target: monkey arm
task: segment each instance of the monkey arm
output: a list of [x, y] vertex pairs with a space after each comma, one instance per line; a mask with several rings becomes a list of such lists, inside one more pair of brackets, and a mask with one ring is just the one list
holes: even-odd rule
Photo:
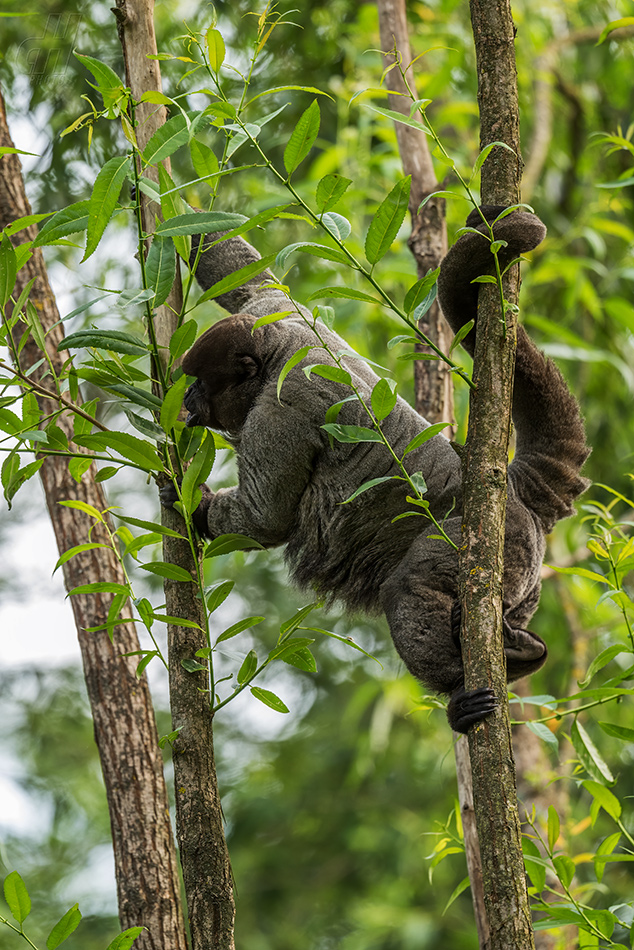
[[[261, 260], [261, 255], [256, 249], [241, 237], [233, 237], [210, 246], [212, 242], [222, 238], [223, 232], [203, 236], [203, 250], [195, 271], [196, 279], [205, 291], [225, 277], [250, 264]], [[217, 302], [230, 313], [247, 312], [257, 318], [278, 312], [295, 311], [296, 307], [283, 291], [266, 286], [276, 281], [275, 276], [268, 268], [239, 287], [217, 297]], [[199, 242], [199, 237], [195, 235], [192, 239], [192, 249], [190, 257], [190, 267], [195, 266]], [[301, 306], [296, 309], [309, 316], [309, 311]]]
[[[558, 368], [537, 349], [522, 326], [518, 326], [516, 362], [512, 414], [517, 437], [515, 456], [509, 470], [509, 479], [523, 503], [538, 516], [545, 532], [549, 533], [556, 521], [573, 513], [573, 501], [590, 483], [578, 474], [589, 453], [583, 423], [576, 400], [571, 394]], [[442, 264], [438, 285], [440, 303], [446, 318], [455, 331], [471, 319], [477, 320], [478, 284], [472, 282], [477, 276], [494, 273], [493, 258], [488, 240], [472, 232], [461, 237], [451, 249]], [[507, 243], [498, 251], [501, 269], [520, 255], [536, 247], [544, 238], [546, 229], [536, 215], [516, 211], [494, 225], [494, 237]], [[463, 341], [463, 346], [472, 356], [475, 344], [475, 329]], [[483, 229], [479, 215], [472, 211], [466, 225]], [[503, 208], [483, 207], [486, 217], [492, 221]]]

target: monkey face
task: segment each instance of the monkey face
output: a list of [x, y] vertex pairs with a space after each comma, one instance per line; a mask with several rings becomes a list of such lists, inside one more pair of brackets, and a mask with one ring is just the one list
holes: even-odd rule
[[243, 313], [222, 320], [201, 336], [184, 358], [182, 366], [185, 373], [197, 379], [185, 392], [184, 404], [189, 414], [185, 423], [189, 426], [201, 425], [233, 434], [239, 433], [252, 406], [264, 383], [262, 363], [257, 344], [251, 331], [255, 318]]

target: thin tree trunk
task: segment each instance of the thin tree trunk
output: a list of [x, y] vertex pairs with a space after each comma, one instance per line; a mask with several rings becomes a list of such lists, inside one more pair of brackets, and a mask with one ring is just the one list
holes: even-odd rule
[[[424, 197], [439, 189], [425, 133], [395, 121], [397, 140], [404, 172], [411, 175], [410, 210], [412, 221], [412, 232], [408, 244], [416, 261], [419, 278], [438, 266], [447, 252], [447, 236], [445, 214], [445, 200], [441, 198], [430, 199], [419, 214], [417, 209]], [[490, 936], [484, 901], [481, 863], [475, 817], [468, 744], [466, 737], [454, 734], [454, 749], [456, 761], [456, 772], [464, 835], [466, 858], [480, 949], [486, 950]], [[415, 383], [415, 409], [431, 422], [453, 420], [453, 381], [446, 365], [439, 361], [416, 361], [414, 365]], [[413, 70], [408, 71], [411, 55], [404, 0], [377, 0], [381, 43], [387, 66], [397, 61], [390, 51], [398, 52], [411, 92], [417, 97]], [[449, 349], [452, 335], [437, 301], [419, 323], [421, 330], [445, 352]], [[406, 85], [397, 67], [386, 73], [386, 85], [393, 93], [406, 93]], [[389, 96], [390, 108], [409, 116], [411, 99], [403, 95], [394, 94]]]
[[[419, 278], [437, 267], [447, 252], [447, 237], [445, 215], [445, 199], [431, 198], [419, 213], [418, 209], [424, 197], [439, 189], [435, 174], [426, 136], [423, 132], [396, 121], [395, 128], [404, 174], [413, 176], [410, 194], [410, 213], [412, 221], [412, 231], [408, 244], [416, 261]], [[453, 423], [453, 386], [452, 375], [444, 362], [416, 360], [414, 364], [415, 404], [418, 411], [431, 423], [446, 421]], [[410, 48], [404, 0], [377, 0], [379, 15], [381, 45], [387, 67], [396, 61], [392, 51], [397, 50], [411, 91], [416, 99], [415, 79], [412, 70], [407, 71], [412, 58]], [[419, 323], [421, 331], [444, 352], [448, 351], [453, 336], [443, 316], [437, 300]], [[396, 66], [388, 71], [384, 80], [390, 92], [389, 103], [391, 109], [409, 115], [411, 100], [401, 73]], [[417, 350], [424, 350], [425, 346], [416, 344]]]
[[[122, 655], [140, 649], [133, 622], [118, 626], [113, 643], [106, 632], [87, 633], [85, 629], [105, 623], [112, 598], [110, 594], [90, 594], [71, 597], [107, 797], [113, 842], [120, 924], [124, 928], [142, 925], [147, 928], [134, 944], [141, 950], [187, 950], [180, 900], [179, 876], [169, 816], [162, 761], [147, 679], [135, 676], [136, 658]], [[78, 500], [104, 512], [108, 504], [102, 486], [94, 481], [94, 464], [78, 482], [69, 474], [67, 460], [48, 457], [39, 471], [60, 554], [87, 541], [92, 526], [91, 541], [109, 543], [105, 525], [114, 530], [106, 513], [103, 526], [82, 513], [60, 505], [61, 500]], [[37, 249], [18, 274], [15, 296], [35, 277], [30, 295], [46, 335], [47, 351], [57, 373], [64, 362], [56, 350], [65, 336], [53, 294], [49, 284], [41, 250]], [[62, 567], [67, 591], [82, 584], [107, 580], [122, 584], [126, 581], [113, 552], [104, 548], [78, 554]], [[0, 229], [30, 212], [18, 155], [6, 154], [0, 160]], [[37, 363], [43, 355], [31, 337], [20, 354], [20, 368], [23, 373]], [[5, 104], [0, 93], [0, 145], [13, 147], [6, 120]], [[29, 379], [53, 389], [46, 363], [32, 372]], [[65, 413], [55, 421], [71, 442], [73, 434], [72, 419]], [[21, 240], [33, 240], [37, 230], [33, 226], [19, 233]], [[41, 410], [49, 413], [56, 404], [40, 397]], [[129, 601], [120, 613], [123, 619], [133, 618]], [[13, 337], [19, 340], [25, 328], [19, 323]]]
[[[485, 898], [493, 950], [532, 950], [534, 945], [522, 855], [508, 706], [503, 700], [507, 692], [502, 630], [502, 591], [508, 448], [516, 334], [513, 316], [508, 312], [506, 335], [500, 318], [499, 299], [487, 284], [480, 290], [474, 372], [475, 390], [471, 393], [469, 427], [463, 484], [463, 535], [460, 562], [463, 617], [462, 644], [467, 690], [489, 685], [502, 702], [496, 714], [469, 731], [475, 808], [481, 849]], [[482, 147], [494, 141], [505, 141], [515, 152], [495, 148], [482, 168], [482, 202], [489, 204], [512, 204], [518, 200], [521, 169], [513, 21], [508, 0], [471, 0], [471, 16], [476, 50]], [[517, 300], [519, 277], [515, 272], [506, 286], [506, 299]]]
[[[194, 659], [197, 651], [208, 646], [201, 630], [168, 624], [168, 639], [170, 698], [173, 726], [177, 734], [173, 744], [176, 809], [176, 827], [184, 880], [193, 950], [233, 950], [235, 909], [230, 861], [226, 843], [214, 756], [208, 676], [204, 672], [189, 673], [181, 661]], [[161, 79], [158, 61], [146, 58], [157, 53], [153, 21], [154, 0], [118, 0], [115, 11], [126, 67], [126, 80], [136, 101], [148, 90], [161, 91]], [[167, 580], [165, 586], [167, 615], [195, 621], [202, 627], [202, 609], [195, 586]], [[158, 346], [167, 348], [183, 304], [179, 276], [166, 306], [161, 308], [154, 321]], [[136, 111], [138, 140], [141, 150], [156, 129], [165, 122], [166, 110], [153, 105], [140, 104]], [[163, 560], [182, 566], [193, 575], [196, 567], [188, 544], [178, 539], [164, 538]], [[154, 231], [155, 214], [150, 202], [142, 195], [143, 228], [148, 234]], [[183, 524], [178, 513], [162, 508], [164, 524], [178, 530]]]

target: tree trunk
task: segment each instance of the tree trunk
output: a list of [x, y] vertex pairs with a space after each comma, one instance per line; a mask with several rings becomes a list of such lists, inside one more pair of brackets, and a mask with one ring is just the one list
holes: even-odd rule
[[[178, 870], [170, 823], [161, 756], [147, 679], [135, 676], [136, 658], [122, 655], [140, 648], [133, 622], [118, 626], [113, 644], [105, 631], [89, 634], [85, 629], [105, 623], [112, 596], [107, 594], [90, 594], [71, 597], [107, 796], [113, 841], [120, 924], [124, 929], [141, 925], [147, 928], [134, 944], [141, 950], [186, 950]], [[94, 464], [77, 483], [71, 476], [65, 459], [48, 457], [39, 471], [60, 554], [88, 540], [88, 531], [94, 522], [87, 515], [60, 505], [61, 500], [78, 500], [103, 511], [108, 507], [102, 486], [94, 481]], [[37, 249], [17, 276], [15, 296], [35, 277], [30, 297], [37, 310], [45, 333], [49, 357], [58, 372], [63, 362], [56, 350], [64, 335], [53, 293], [49, 285], [41, 250]], [[78, 554], [63, 566], [66, 589], [102, 580], [126, 583], [113, 551], [103, 548]], [[30, 212], [18, 156], [7, 154], [0, 159], [0, 229]], [[20, 368], [23, 372], [36, 365], [42, 354], [31, 337], [21, 353]], [[0, 93], [0, 145], [13, 147], [7, 126], [4, 102]], [[105, 527], [98, 523], [92, 528], [91, 541], [108, 543]], [[65, 414], [56, 421], [71, 441], [73, 433], [72, 418]], [[35, 369], [29, 379], [40, 383], [47, 369], [46, 364]], [[37, 233], [34, 226], [18, 234], [24, 240], [32, 240]], [[129, 602], [120, 613], [123, 619], [133, 618]], [[47, 412], [53, 407], [48, 399], [39, 402]], [[25, 327], [19, 323], [14, 336], [19, 339]], [[44, 382], [51, 389], [50, 375]], [[114, 530], [106, 513], [105, 522]]]
[[[404, 172], [411, 175], [410, 210], [412, 221], [412, 232], [408, 244], [416, 261], [419, 278], [438, 266], [447, 252], [447, 238], [445, 214], [445, 200], [441, 198], [430, 199], [419, 214], [417, 209], [424, 197], [439, 189], [425, 133], [395, 121], [397, 140]], [[456, 769], [467, 865], [480, 948], [484, 950], [488, 945], [489, 931], [484, 902], [481, 864], [475, 816], [468, 745], [466, 737], [454, 734]], [[432, 423], [454, 419], [453, 380], [446, 364], [440, 361], [414, 361], [415, 409]], [[396, 57], [388, 51], [398, 51], [403, 69], [407, 73], [411, 55], [404, 0], [378, 0], [381, 47], [385, 54], [386, 66], [396, 62]], [[448, 352], [452, 335], [436, 300], [432, 307], [419, 323], [422, 332], [436, 343], [443, 352]], [[397, 67], [386, 73], [386, 86], [395, 93], [407, 93], [407, 88]], [[389, 107], [408, 116], [411, 100], [403, 95], [389, 95]], [[407, 78], [410, 91], [416, 97], [415, 81], [411, 70]]]
[[[174, 731], [179, 731], [173, 743], [176, 809], [176, 825], [187, 903], [193, 950], [233, 950], [235, 909], [230, 861], [226, 843], [214, 757], [212, 723], [208, 677], [204, 672], [189, 673], [181, 661], [194, 659], [197, 651], [208, 645], [200, 630], [168, 624], [170, 701]], [[157, 53], [153, 21], [153, 0], [118, 0], [115, 11], [126, 67], [126, 80], [136, 100], [147, 90], [161, 91], [161, 79], [158, 61], [146, 58]], [[167, 615], [192, 620], [202, 626], [202, 609], [195, 586], [166, 580], [165, 591]], [[167, 349], [170, 338], [177, 326], [177, 315], [183, 307], [179, 276], [166, 306], [161, 308], [155, 322], [157, 345]], [[166, 109], [141, 103], [137, 108], [139, 147], [143, 148], [153, 133], [165, 121]], [[164, 560], [181, 566], [193, 575], [196, 567], [189, 545], [181, 540], [165, 537], [163, 552]], [[146, 197], [142, 196], [143, 227], [147, 234], [154, 230], [154, 210]], [[164, 524], [177, 530], [183, 527], [177, 512], [162, 508]]]
[[[492, 950], [532, 950], [534, 945], [520, 840], [520, 831], [506, 689], [506, 677], [502, 631], [502, 586], [508, 449], [516, 335], [516, 325], [509, 311], [505, 334], [496, 289], [484, 284], [480, 291], [474, 369], [475, 390], [471, 394], [469, 426], [463, 483], [463, 535], [460, 560], [462, 595], [462, 646], [467, 690], [490, 685], [501, 702], [498, 712], [469, 731], [475, 807], [481, 850], [485, 896]], [[495, 148], [483, 166], [481, 191], [483, 204], [512, 204], [518, 201], [521, 164], [519, 153], [519, 123], [514, 46], [514, 29], [508, 0], [471, 0], [471, 14], [476, 51], [481, 132], [481, 148], [494, 141], [505, 141], [515, 152]], [[505, 288], [506, 299], [517, 301], [519, 279], [516, 268]]]
[[[436, 179], [426, 136], [423, 132], [396, 121], [395, 128], [404, 174], [413, 176], [410, 194], [410, 213], [412, 221], [412, 231], [408, 244], [416, 261], [419, 278], [437, 267], [447, 252], [447, 239], [445, 215], [445, 199], [431, 198], [419, 212], [420, 201], [440, 187]], [[431, 423], [446, 421], [453, 423], [453, 376], [444, 362], [416, 360], [414, 364], [415, 408]], [[381, 43], [387, 67], [396, 61], [393, 51], [398, 51], [403, 70], [407, 73], [411, 57], [404, 0], [377, 0], [378, 5]], [[419, 323], [421, 331], [444, 352], [448, 351], [453, 335], [443, 316], [437, 300]], [[393, 93], [389, 97], [390, 109], [409, 115], [411, 100], [400, 70], [396, 66], [387, 72], [385, 80], [387, 88]], [[406, 79], [409, 90], [416, 97], [415, 80], [411, 69]], [[425, 351], [424, 345], [416, 343], [416, 350]]]

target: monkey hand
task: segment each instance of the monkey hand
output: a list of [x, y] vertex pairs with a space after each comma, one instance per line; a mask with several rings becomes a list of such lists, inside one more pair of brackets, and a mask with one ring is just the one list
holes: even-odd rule
[[[202, 495], [201, 501], [196, 509], [192, 514], [192, 519], [195, 529], [201, 537], [209, 537], [207, 514], [208, 509], [214, 496], [214, 492], [205, 484], [199, 485]], [[172, 509], [179, 500], [179, 495], [176, 486], [173, 482], [169, 482], [159, 490], [159, 495], [161, 503], [164, 507]], [[182, 480], [179, 476], [178, 485], [180, 486]]]
[[478, 723], [495, 711], [498, 705], [498, 701], [493, 690], [488, 687], [467, 691], [464, 686], [459, 686], [453, 693], [447, 708], [447, 718], [452, 729], [458, 733], [466, 734], [470, 726]]

